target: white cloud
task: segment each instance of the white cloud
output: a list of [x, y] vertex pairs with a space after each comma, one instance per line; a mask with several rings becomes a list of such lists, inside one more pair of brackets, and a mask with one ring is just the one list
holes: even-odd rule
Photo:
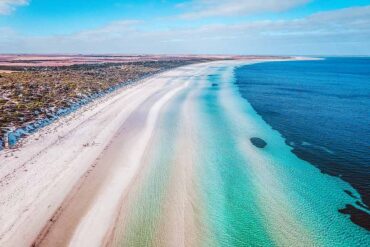
[[276, 54], [335, 54], [370, 55], [370, 6], [323, 12], [295, 20], [268, 20], [240, 23], [232, 25], [221, 24], [200, 26], [195, 28], [152, 29], [148, 28], [149, 23], [134, 20], [115, 22], [100, 28], [81, 32], [70, 35], [26, 37], [8, 30], [5, 38], [0, 39], [0, 53], [26, 52], [33, 53], [43, 52], [50, 53], [192, 53]]
[[107, 25], [100, 28], [89, 30], [84, 31], [71, 35], [71, 37], [82, 40], [86, 39], [90, 40], [91, 39], [95, 40], [96, 39], [105, 39], [108, 37], [120, 37], [123, 33], [123, 35], [127, 35], [131, 32], [134, 31], [139, 24], [143, 24], [144, 22], [140, 20], [123, 20], [121, 21], [117, 21], [110, 23]]
[[21, 6], [28, 5], [29, 1], [30, 0], [0, 0], [0, 15], [6, 15], [12, 13], [17, 7]]
[[193, 0], [191, 3], [178, 5], [181, 8], [188, 8], [192, 10], [179, 16], [185, 19], [196, 19], [208, 17], [221, 16], [237, 16], [263, 12], [278, 12], [286, 10], [308, 3], [311, 0], [244, 0]]

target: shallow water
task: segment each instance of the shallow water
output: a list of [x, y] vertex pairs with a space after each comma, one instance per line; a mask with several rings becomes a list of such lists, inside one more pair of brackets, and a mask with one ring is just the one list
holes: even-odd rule
[[[250, 102], [255, 110], [262, 116], [265, 121], [284, 136], [287, 144], [294, 148], [293, 152], [301, 158], [308, 161], [325, 173], [337, 176], [350, 183], [361, 194], [363, 203], [369, 207], [370, 203], [370, 110], [370, 58], [327, 58], [323, 60], [262, 63], [249, 66], [241, 67], [236, 71], [236, 83], [242, 96]], [[361, 223], [370, 227], [370, 216], [362, 216]]]
[[[347, 204], [355, 205], [356, 200], [343, 190], [358, 196], [357, 192], [349, 184], [338, 178], [321, 173], [319, 169], [297, 157], [280, 133], [270, 127], [241, 95], [235, 82], [234, 65], [214, 65], [203, 71], [202, 75], [191, 78], [188, 87], [179, 93], [165, 107], [157, 124], [156, 133], [152, 138], [143, 161], [143, 173], [136, 179], [134, 188], [125, 199], [115, 230], [112, 245], [117, 246], [283, 246], [370, 246], [370, 235], [368, 231], [352, 222], [347, 215], [337, 212]], [[250, 140], [254, 136], [262, 139], [268, 144], [263, 148], [255, 147]]]

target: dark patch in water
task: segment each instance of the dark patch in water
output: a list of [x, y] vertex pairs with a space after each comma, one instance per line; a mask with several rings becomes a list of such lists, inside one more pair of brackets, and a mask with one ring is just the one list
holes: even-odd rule
[[251, 143], [255, 146], [259, 148], [263, 148], [268, 144], [262, 139], [257, 137], [253, 137], [251, 138], [250, 139]]
[[216, 83], [212, 83], [212, 87], [217, 87], [219, 85]]
[[357, 208], [349, 204], [347, 204], [345, 208], [337, 210], [343, 214], [350, 215], [350, 220], [354, 223], [370, 231], [370, 215], [364, 211]]
[[348, 190], [344, 190], [344, 192], [350, 196], [355, 199], [357, 199], [357, 198], [352, 192]]
[[358, 205], [358, 206], [363, 208], [367, 210], [370, 210], [370, 208], [365, 205], [361, 202], [360, 201], [356, 201], [356, 205]]
[[[342, 160], [339, 160], [342, 162], [336, 162], [331, 159], [330, 160], [330, 156], [326, 156], [321, 153], [317, 152], [317, 150], [305, 149], [301, 146], [292, 148], [294, 149], [290, 151], [301, 159], [309, 162], [315, 166], [319, 168], [322, 173], [330, 175], [339, 177], [343, 180], [349, 182], [353, 182], [352, 178], [356, 176], [356, 183], [354, 187], [360, 194], [361, 198], [357, 198], [350, 191], [344, 190], [346, 193], [356, 199], [361, 199], [364, 204], [363, 204], [367, 209], [370, 202], [369, 199], [369, 192], [368, 188], [369, 184], [369, 179], [366, 173], [356, 169], [351, 169], [350, 162]], [[367, 220], [369, 220], [368, 224], [370, 224], [370, 215], [368, 214]], [[366, 211], [362, 213], [367, 214]]]
[[[370, 161], [368, 141], [370, 137], [370, 130], [368, 109], [370, 105], [370, 86], [368, 82], [370, 78], [369, 68], [370, 58], [330, 58], [325, 60], [300, 62], [264, 63], [242, 67], [236, 70], [236, 83], [241, 94], [273, 129], [278, 131], [285, 139], [287, 144], [292, 147], [292, 152], [299, 158], [309, 162], [320, 169], [322, 173], [336, 176], [349, 183], [356, 189], [360, 196], [352, 193], [347, 194], [358, 200], [355, 206], [366, 210], [360, 213], [364, 216], [359, 226], [370, 225], [370, 215], [366, 209], [370, 208]], [[349, 214], [354, 214], [353, 219], [358, 219], [357, 210], [345, 210]], [[312, 145], [300, 145], [304, 141], [312, 143]], [[352, 220], [356, 225], [359, 220]]]
[[217, 74], [210, 74], [212, 75], [208, 75], [208, 80], [210, 80], [210, 81], [219, 79], [219, 75]]

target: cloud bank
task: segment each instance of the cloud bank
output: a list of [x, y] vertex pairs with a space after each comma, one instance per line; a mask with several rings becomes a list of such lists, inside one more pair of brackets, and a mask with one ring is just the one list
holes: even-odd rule
[[0, 41], [0, 53], [16, 53], [21, 52], [36, 53], [40, 52], [51, 53], [151, 53], [164, 53], [233, 54], [294, 54], [311, 55], [321, 54], [328, 55], [332, 54], [341, 55], [370, 55], [370, 6], [366, 7], [356, 7], [318, 13], [303, 18], [291, 20], [265, 20], [241, 23], [230, 25], [221, 24], [204, 25], [192, 28], [156, 29], [146, 28], [152, 23], [147, 23], [137, 20], [129, 20], [114, 22], [97, 29], [88, 30], [68, 35], [27, 37], [18, 34], [10, 29], [0, 30], [4, 34]]
[[0, 0], [0, 15], [7, 15], [12, 13], [17, 7], [21, 6], [28, 5], [29, 1], [30, 0]]
[[197, 19], [211, 17], [247, 15], [256, 13], [265, 12], [278, 12], [286, 10], [308, 3], [311, 0], [265, 0], [261, 1], [239, 0], [195, 0], [188, 4], [183, 4], [179, 7], [186, 7], [192, 10], [179, 16], [184, 19]]

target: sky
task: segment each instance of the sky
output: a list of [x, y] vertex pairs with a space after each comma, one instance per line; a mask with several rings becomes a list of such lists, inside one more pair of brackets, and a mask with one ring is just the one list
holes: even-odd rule
[[370, 0], [99, 0], [0, 0], [0, 53], [36, 53], [57, 54], [62, 53], [95, 54], [237, 54], [246, 55], [250, 54], [263, 55], [370, 55]]

